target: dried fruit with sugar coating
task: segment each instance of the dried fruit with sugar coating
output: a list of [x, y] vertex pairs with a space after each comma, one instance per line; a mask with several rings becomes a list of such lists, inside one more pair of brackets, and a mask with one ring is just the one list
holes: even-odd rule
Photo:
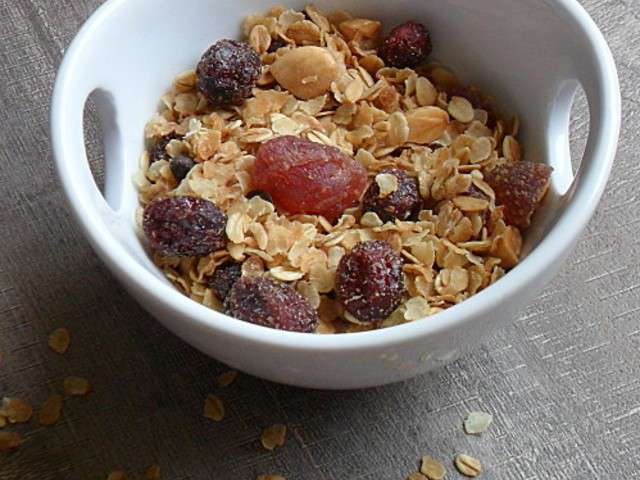
[[388, 168], [379, 173], [383, 175], [391, 175], [397, 179], [397, 189], [393, 192], [385, 196], [381, 196], [381, 191], [380, 186], [377, 181], [373, 181], [365, 193], [363, 200], [363, 212], [370, 211], [376, 213], [383, 222], [392, 222], [397, 219], [403, 221], [409, 220], [413, 216], [417, 214], [420, 209], [422, 202], [419, 192], [417, 180], [409, 175], [401, 169], [393, 168]]
[[497, 204], [504, 206], [505, 221], [509, 224], [521, 228], [530, 227], [531, 219], [545, 195], [548, 189], [553, 168], [545, 164], [519, 161], [499, 166], [485, 176], [485, 180], [495, 192]]
[[185, 155], [180, 155], [170, 160], [170, 168], [174, 176], [178, 182], [182, 181], [188, 175], [191, 170], [195, 165], [195, 163], [193, 159]]
[[224, 248], [226, 244], [225, 230], [227, 221], [226, 215], [212, 202], [198, 198], [186, 196], [162, 198], [155, 200], [145, 208], [143, 219], [143, 229], [149, 241], [151, 249], [165, 256], [203, 256]]
[[432, 45], [429, 32], [424, 25], [414, 21], [409, 21], [394, 28], [385, 39], [379, 49], [378, 54], [384, 61], [387, 66], [398, 68], [412, 68], [417, 66], [424, 62], [432, 50]]
[[209, 285], [218, 299], [224, 301], [233, 286], [242, 276], [242, 266], [240, 263], [232, 261], [227, 261], [216, 268], [213, 274], [209, 279]]
[[336, 290], [337, 296], [349, 313], [358, 320], [365, 323], [377, 323], [386, 319], [399, 305], [405, 290], [402, 258], [395, 252], [387, 242], [381, 241], [369, 241], [357, 244], [353, 250], [341, 259], [336, 276]]
[[319, 318], [317, 313], [305, 299], [289, 285], [263, 277], [243, 277], [234, 284], [226, 300], [224, 306], [227, 314], [241, 320], [274, 329], [307, 333], [313, 332], [318, 324]]
[[336, 220], [347, 209], [357, 204], [367, 184], [367, 172], [360, 163], [337, 148], [290, 136], [283, 136], [264, 143], [258, 150], [252, 178], [253, 188], [270, 194], [276, 206], [289, 214], [309, 214], [322, 215], [332, 222]]

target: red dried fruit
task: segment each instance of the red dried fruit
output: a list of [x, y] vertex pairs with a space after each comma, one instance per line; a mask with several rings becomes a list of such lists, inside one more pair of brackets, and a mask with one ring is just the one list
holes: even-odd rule
[[150, 163], [154, 163], [161, 160], [165, 160], [169, 161], [170, 158], [165, 149], [172, 140], [179, 140], [183, 138], [182, 136], [175, 133], [170, 133], [170, 134], [160, 137], [152, 148], [150, 152]]
[[239, 105], [251, 95], [252, 91], [261, 75], [261, 59], [257, 52], [248, 44], [232, 40], [220, 40], [206, 51], [197, 67], [197, 88], [214, 104], [219, 106], [232, 105]]
[[339, 265], [336, 276], [336, 290], [337, 296], [349, 313], [362, 322], [371, 323], [383, 321], [399, 306], [405, 289], [404, 285], [403, 264], [402, 258], [395, 252], [387, 242], [381, 241], [361, 242], [348, 254], [343, 257]]
[[361, 164], [337, 148], [328, 146], [291, 136], [283, 136], [262, 144], [257, 153], [253, 176], [253, 188], [267, 192], [271, 195], [276, 206], [290, 214], [313, 214], [325, 216], [332, 223], [347, 209], [357, 204], [367, 184], [367, 172]]
[[195, 165], [194, 159], [184, 155], [180, 155], [170, 160], [170, 168], [174, 176], [178, 182], [182, 181], [188, 174]]
[[208, 283], [216, 296], [219, 300], [224, 301], [235, 283], [242, 277], [242, 268], [241, 264], [233, 261], [228, 261], [216, 268]]
[[225, 302], [225, 310], [227, 314], [241, 320], [274, 329], [301, 332], [313, 332], [318, 324], [319, 318], [317, 313], [305, 299], [289, 285], [271, 280], [265, 277], [243, 277], [234, 284]]
[[193, 197], [180, 196], [162, 198], [153, 201], [145, 208], [143, 222], [144, 231], [149, 241], [151, 249], [165, 256], [203, 256], [224, 248], [227, 242], [225, 232], [227, 219], [225, 215], [216, 205], [209, 201]]
[[508, 224], [525, 229], [530, 225], [532, 217], [547, 191], [550, 183], [550, 178], [553, 168], [544, 164], [520, 161], [501, 165], [485, 176], [485, 180], [494, 190], [496, 197], [496, 204], [504, 206], [505, 219]]
[[398, 68], [412, 68], [417, 66], [424, 62], [432, 50], [432, 46], [429, 32], [424, 25], [414, 21], [409, 21], [394, 28], [389, 35], [383, 42], [379, 49], [378, 54], [383, 60], [387, 66]]
[[417, 180], [402, 170], [395, 168], [389, 168], [379, 172], [382, 174], [389, 174], [395, 176], [398, 181], [398, 189], [392, 193], [383, 198], [380, 197], [380, 187], [375, 181], [370, 185], [363, 198], [363, 211], [370, 211], [376, 213], [383, 222], [392, 222], [397, 219], [406, 221], [419, 212], [422, 202], [419, 192]]

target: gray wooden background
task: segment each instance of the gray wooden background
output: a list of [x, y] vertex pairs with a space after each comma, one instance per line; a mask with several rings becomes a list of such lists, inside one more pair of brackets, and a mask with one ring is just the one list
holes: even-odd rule
[[[395, 386], [364, 391], [335, 393], [303, 390], [281, 386], [243, 375], [226, 391], [216, 390], [213, 378], [225, 368], [166, 332], [121, 289], [94, 255], [67, 214], [54, 174], [48, 134], [48, 111], [54, 73], [71, 38], [101, 0], [0, 0], [0, 353], [0, 396], [18, 396], [38, 405], [70, 374], [89, 377], [95, 393], [66, 402], [63, 419], [51, 429], [29, 424], [15, 427], [27, 440], [17, 452], [0, 457], [0, 480], [105, 479], [112, 469], [121, 468], [138, 475], [149, 465], [159, 463], [166, 479], [250, 480], [260, 473], [278, 472], [289, 480], [401, 480], [417, 468], [418, 457], [428, 452], [448, 463], [458, 450], [474, 454], [486, 464], [484, 478], [499, 480], [569, 479], [640, 479], [640, 159], [640, 2], [636, 0], [584, 0], [584, 4], [609, 40], [619, 67], [623, 100], [622, 140], [613, 175], [599, 210], [561, 275], [522, 313], [476, 353], [436, 373]], [[495, 424], [482, 438], [465, 437], [459, 424], [467, 411], [479, 408], [495, 414]], [[259, 447], [260, 428], [275, 422], [284, 422], [292, 428], [285, 447], [270, 454]], [[219, 392], [228, 406], [228, 417], [218, 425], [201, 416], [203, 400], [209, 392]], [[48, 332], [59, 326], [69, 327], [74, 341], [66, 356], [54, 355], [46, 346]], [[584, 140], [585, 115], [582, 101], [575, 116], [577, 151]], [[99, 153], [95, 128], [89, 128], [92, 150]], [[451, 466], [448, 478], [459, 478]]]

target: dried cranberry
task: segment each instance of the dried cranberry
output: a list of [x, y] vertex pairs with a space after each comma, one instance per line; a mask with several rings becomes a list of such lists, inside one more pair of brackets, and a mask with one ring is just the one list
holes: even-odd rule
[[225, 310], [229, 315], [244, 321], [275, 329], [300, 332], [313, 332], [319, 320], [318, 314], [304, 298], [289, 285], [262, 277], [243, 277], [234, 284], [225, 302]]
[[363, 200], [363, 210], [376, 213], [383, 222], [392, 222], [396, 219], [406, 221], [419, 212], [422, 202], [419, 192], [417, 180], [402, 170], [395, 168], [390, 168], [379, 172], [382, 174], [389, 174], [395, 176], [398, 182], [398, 189], [394, 192], [382, 198], [380, 196], [380, 188], [377, 182], [373, 181], [365, 194]]
[[251, 199], [257, 197], [258, 197], [270, 203], [273, 203], [273, 199], [271, 195], [267, 192], [260, 190], [254, 190], [245, 195], [247, 199]]
[[487, 174], [485, 179], [495, 192], [497, 205], [504, 205], [505, 220], [508, 224], [522, 228], [526, 228], [530, 225], [532, 217], [547, 192], [550, 182], [550, 178], [553, 168], [543, 164], [520, 161], [502, 165]]
[[432, 50], [432, 46], [429, 32], [425, 26], [414, 21], [410, 21], [394, 28], [389, 35], [383, 42], [379, 50], [379, 55], [384, 61], [387, 66], [398, 68], [413, 68], [424, 62]]
[[170, 168], [174, 176], [178, 182], [182, 181], [188, 174], [195, 165], [194, 159], [184, 155], [180, 155], [170, 160]]
[[209, 279], [209, 285], [218, 299], [224, 301], [233, 286], [242, 276], [242, 268], [241, 264], [233, 261], [228, 261], [216, 268], [213, 274]]
[[227, 219], [225, 215], [216, 205], [209, 201], [193, 197], [180, 196], [162, 198], [153, 201], [145, 208], [143, 222], [144, 231], [149, 240], [151, 249], [165, 256], [202, 256], [224, 248], [226, 244], [225, 230]]
[[363, 322], [373, 323], [383, 321], [399, 306], [404, 292], [403, 260], [385, 241], [370, 241], [360, 243], [348, 254], [343, 257], [339, 265], [336, 276], [336, 290], [338, 298], [342, 303], [347, 311], [357, 319]]
[[171, 160], [165, 149], [172, 140], [179, 140], [183, 138], [182, 136], [175, 133], [171, 133], [159, 138], [151, 150], [150, 155], [150, 163], [154, 163], [161, 160]]
[[367, 180], [367, 172], [361, 164], [337, 148], [290, 136], [283, 136], [262, 144], [258, 150], [253, 175], [253, 187], [269, 193], [278, 207], [291, 214], [310, 214], [323, 215], [330, 221], [334, 221], [347, 209], [357, 204], [366, 186]]
[[197, 67], [197, 87], [213, 104], [222, 106], [229, 105], [239, 105], [250, 96], [261, 74], [261, 63], [260, 56], [252, 47], [245, 43], [232, 40], [220, 40], [206, 51]]

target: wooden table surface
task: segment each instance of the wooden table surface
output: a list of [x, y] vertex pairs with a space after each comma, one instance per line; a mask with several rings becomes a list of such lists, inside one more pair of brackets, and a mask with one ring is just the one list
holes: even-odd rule
[[[484, 478], [498, 480], [569, 479], [640, 479], [640, 142], [640, 2], [636, 0], [587, 0], [583, 2], [610, 42], [620, 72], [623, 102], [622, 139], [613, 174], [598, 211], [561, 274], [517, 318], [477, 352], [437, 372], [399, 385], [363, 391], [336, 393], [295, 389], [244, 376], [226, 390], [215, 387], [214, 377], [226, 369], [165, 331], [127, 295], [95, 256], [68, 215], [54, 171], [48, 133], [48, 112], [54, 73], [71, 38], [101, 0], [0, 0], [0, 353], [0, 396], [20, 397], [38, 406], [71, 374], [89, 378], [94, 389], [90, 397], [67, 399], [60, 423], [45, 429], [34, 422], [2, 429], [20, 432], [26, 442], [13, 454], [0, 454], [0, 480], [105, 479], [111, 470], [124, 469], [137, 479], [148, 465], [160, 464], [163, 479], [253, 480], [259, 473], [279, 473], [289, 480], [402, 480], [417, 468], [419, 458], [427, 452], [447, 463], [450, 479], [459, 478], [450, 461], [461, 450], [480, 458], [485, 466]], [[464, 436], [460, 423], [470, 409], [493, 412], [495, 423], [482, 438]], [[291, 427], [286, 445], [271, 454], [259, 446], [260, 429], [278, 421]], [[218, 425], [202, 417], [203, 400], [208, 393], [219, 393], [227, 407], [227, 418]], [[47, 348], [47, 334], [60, 325], [70, 329], [73, 345], [63, 357]], [[584, 141], [586, 118], [584, 102], [579, 102], [575, 118], [577, 146]], [[96, 129], [89, 129], [90, 148], [98, 152]]]

